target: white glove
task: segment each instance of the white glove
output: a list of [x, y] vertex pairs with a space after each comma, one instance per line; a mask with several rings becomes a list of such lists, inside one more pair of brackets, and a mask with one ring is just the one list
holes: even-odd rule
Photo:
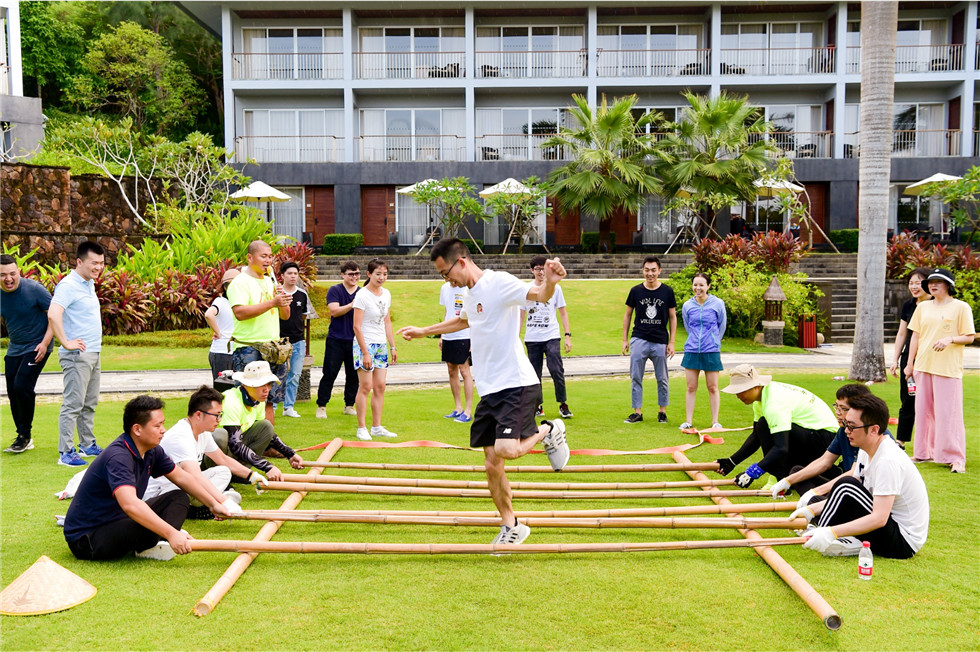
[[809, 507], [804, 506], [793, 511], [790, 515], [790, 520], [793, 520], [797, 518], [802, 517], [806, 519], [807, 523], [809, 523], [813, 520], [815, 516]]
[[231, 514], [241, 514], [243, 511], [239, 505], [232, 498], [228, 498], [222, 502], [222, 505], [228, 509]]
[[811, 531], [809, 538], [803, 545], [803, 549], [809, 549], [823, 554], [827, 549], [837, 538], [830, 527], [817, 527]]
[[784, 499], [786, 494], [790, 491], [791, 487], [790, 483], [785, 478], [778, 481], [772, 488], [772, 495], [773, 499]]
[[807, 506], [811, 500], [817, 496], [813, 490], [809, 490], [803, 494], [797, 503], [797, 509]]
[[254, 471], [249, 474], [248, 481], [252, 485], [261, 483], [264, 487], [268, 485], [268, 481], [266, 477], [261, 474]]

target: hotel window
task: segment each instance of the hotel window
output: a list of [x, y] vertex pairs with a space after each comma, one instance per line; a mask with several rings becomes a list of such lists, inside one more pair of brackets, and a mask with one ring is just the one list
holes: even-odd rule
[[707, 74], [707, 53], [702, 52], [704, 27], [698, 24], [683, 25], [602, 25], [598, 27], [598, 75], [603, 76], [659, 76], [687, 74]]
[[823, 44], [821, 23], [749, 23], [725, 24], [721, 26], [721, 74], [758, 75], [800, 74], [820, 70], [818, 66], [823, 52], [818, 50]]
[[379, 27], [360, 29], [360, 78], [412, 78], [463, 77], [464, 28], [460, 27]]
[[242, 30], [243, 52], [236, 55], [237, 77], [247, 79], [313, 79], [336, 78], [342, 76], [342, 28], [246, 28]]
[[244, 110], [244, 138], [240, 139], [236, 153], [240, 161], [252, 158], [259, 162], [325, 162], [342, 160], [343, 111], [339, 109], [261, 109], [263, 110]]
[[544, 150], [540, 147], [543, 142], [557, 133], [558, 126], [564, 124], [566, 110], [555, 108], [485, 108], [476, 110], [477, 160], [559, 160], [562, 153], [550, 148]]
[[477, 77], [539, 77], [584, 76], [587, 62], [584, 51], [584, 28], [580, 26], [531, 26], [509, 27], [477, 27], [476, 36]]
[[361, 156], [363, 161], [436, 161], [441, 160], [456, 161], [461, 159], [465, 113], [464, 109], [366, 109], [361, 111]]

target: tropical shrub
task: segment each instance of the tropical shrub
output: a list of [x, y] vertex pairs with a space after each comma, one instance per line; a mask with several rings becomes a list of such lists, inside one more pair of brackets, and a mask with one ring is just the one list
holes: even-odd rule
[[345, 234], [329, 234], [324, 237], [322, 252], [325, 255], [350, 255], [354, 252], [355, 248], [363, 246], [364, 239], [363, 234], [357, 233]]
[[847, 252], [856, 252], [858, 248], [859, 229], [840, 229], [838, 230], [831, 230], [828, 234], [830, 240], [837, 246], [840, 251]]
[[[600, 232], [583, 232], [581, 242], [582, 249], [584, 253], [598, 253], [600, 241]], [[609, 232], [610, 246], [610, 253], [614, 251], [616, 242], [615, 232]]]
[[972, 310], [975, 330], [980, 332], [980, 269], [976, 268], [960, 270], [955, 273], [955, 281], [957, 298], [969, 304]]
[[312, 288], [317, 276], [317, 267], [314, 261], [316, 253], [311, 247], [304, 243], [299, 242], [283, 245], [276, 253], [274, 266], [277, 274], [281, 264], [290, 261], [296, 262], [299, 266], [300, 278], [307, 289]]
[[134, 334], [147, 330], [153, 310], [153, 301], [147, 293], [146, 285], [127, 271], [106, 270], [96, 281], [96, 292], [100, 303], [104, 334]]
[[893, 236], [888, 245], [886, 261], [886, 273], [888, 279], [901, 279], [917, 267], [944, 267], [954, 270], [980, 270], [980, 253], [974, 252], [969, 245], [957, 246], [949, 246], [938, 243], [934, 244], [925, 239], [917, 238], [908, 231]]
[[466, 238], [460, 239], [467, 247], [471, 252], [476, 251], [483, 251], [484, 241], [478, 238], [474, 239]]
[[787, 233], [768, 232], [756, 233], [748, 243], [738, 235], [730, 235], [723, 240], [705, 239], [692, 247], [696, 267], [700, 270], [709, 272], [724, 266], [731, 262], [746, 261], [759, 271], [771, 273], [785, 273], [806, 253], [806, 244]]

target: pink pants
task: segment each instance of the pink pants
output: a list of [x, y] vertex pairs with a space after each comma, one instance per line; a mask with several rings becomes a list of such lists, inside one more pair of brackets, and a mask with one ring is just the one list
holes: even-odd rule
[[964, 466], [966, 458], [965, 427], [963, 413], [963, 390], [961, 378], [951, 378], [918, 371], [913, 371], [916, 384], [915, 406], [916, 414], [913, 453], [915, 458], [926, 460], [931, 459], [938, 463]]

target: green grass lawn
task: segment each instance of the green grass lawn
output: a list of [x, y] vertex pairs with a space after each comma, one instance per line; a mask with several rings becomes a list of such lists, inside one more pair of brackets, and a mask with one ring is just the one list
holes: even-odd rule
[[[980, 553], [977, 478], [980, 473], [980, 425], [969, 421], [967, 475], [954, 475], [936, 464], [919, 467], [930, 491], [931, 521], [928, 543], [913, 560], [876, 559], [874, 580], [859, 581], [855, 558], [827, 558], [795, 547], [776, 549], [842, 615], [843, 628], [832, 634], [763, 561], [748, 550], [506, 556], [260, 555], [210, 616], [198, 620], [189, 612], [234, 559], [234, 554], [196, 552], [167, 563], [128, 559], [107, 564], [74, 560], [52, 518], [68, 508], [53, 497], [75, 472], [56, 463], [57, 404], [39, 405], [35, 425], [36, 449], [20, 455], [0, 454], [0, 581], [5, 587], [43, 553], [94, 584], [99, 592], [93, 600], [67, 611], [39, 617], [0, 617], [0, 643], [5, 650], [64, 649], [536, 649], [831, 649], [836, 650], [977, 649], [980, 638]], [[629, 379], [570, 380], [568, 393], [577, 415], [567, 423], [571, 448], [646, 449], [691, 441], [675, 429], [683, 410], [683, 380], [671, 379], [670, 425], [622, 423], [629, 410]], [[496, 534], [491, 528], [426, 526], [286, 523], [275, 540], [486, 543]], [[404, 439], [429, 439], [466, 445], [468, 428], [440, 418], [452, 406], [447, 387], [390, 389], [384, 423]], [[299, 508], [492, 510], [489, 499], [309, 494]], [[528, 543], [603, 542], [740, 538], [734, 531], [575, 529], [533, 528]], [[332, 407], [327, 421], [312, 419], [313, 404], [299, 404], [303, 419], [279, 420], [284, 441], [299, 448], [341, 436], [353, 440], [354, 420]], [[335, 460], [479, 464], [483, 456], [476, 452], [428, 449], [340, 450]], [[708, 498], [682, 500], [516, 501], [517, 509], [559, 509], [711, 503]], [[260, 529], [260, 522], [190, 522], [185, 527], [198, 538], [249, 539]], [[834, 394], [836, 370], [788, 373], [776, 370], [777, 379], [808, 387], [829, 401]], [[106, 445], [120, 430], [123, 402], [103, 400], [95, 423], [100, 444]], [[687, 452], [693, 461], [710, 461], [735, 451], [745, 434], [731, 432], [724, 445], [705, 445]], [[722, 401], [721, 422], [732, 427], [750, 424], [752, 411], [727, 394]], [[574, 463], [663, 462], [667, 456], [573, 457]], [[260, 497], [243, 491], [245, 508], [278, 508], [286, 494], [269, 492]], [[651, 480], [651, 474], [573, 474], [563, 481]], [[964, 381], [967, 412], [980, 403], [980, 375], [972, 371]], [[891, 382], [872, 387], [896, 411], [899, 388]], [[170, 399], [167, 406], [168, 424], [178, 420], [187, 405], [184, 399]], [[8, 406], [0, 408], [4, 444], [14, 435]], [[702, 388], [695, 422], [707, 422], [707, 397]], [[683, 473], [656, 474], [656, 479], [687, 480]], [[513, 476], [524, 481], [555, 480], [555, 476]], [[546, 464], [542, 455], [532, 455], [522, 463]]]
[[[621, 351], [622, 325], [626, 294], [637, 281], [617, 280], [570, 280], [562, 283], [568, 306], [571, 331], [574, 335], [572, 355], [618, 355]], [[208, 368], [207, 351], [211, 341], [210, 328], [190, 331], [159, 332], [125, 336], [110, 336], [105, 338], [102, 354], [102, 369], [107, 371], [122, 370], [179, 369]], [[441, 281], [393, 281], [386, 284], [393, 296], [392, 319], [395, 329], [408, 325], [424, 326], [441, 320], [444, 313], [438, 302]], [[323, 357], [324, 343], [329, 322], [325, 301], [327, 283], [320, 283], [314, 293], [314, 301], [321, 318], [312, 322], [312, 354], [319, 365]], [[437, 362], [442, 358], [435, 339], [399, 343], [400, 362]], [[722, 345], [723, 352], [736, 353], [772, 351], [745, 339], [725, 338]], [[49, 359], [45, 367], [45, 372], [60, 372], [56, 351]], [[679, 323], [676, 345], [680, 352], [686, 339], [686, 333]], [[795, 348], [786, 348], [785, 352], [802, 352]]]

